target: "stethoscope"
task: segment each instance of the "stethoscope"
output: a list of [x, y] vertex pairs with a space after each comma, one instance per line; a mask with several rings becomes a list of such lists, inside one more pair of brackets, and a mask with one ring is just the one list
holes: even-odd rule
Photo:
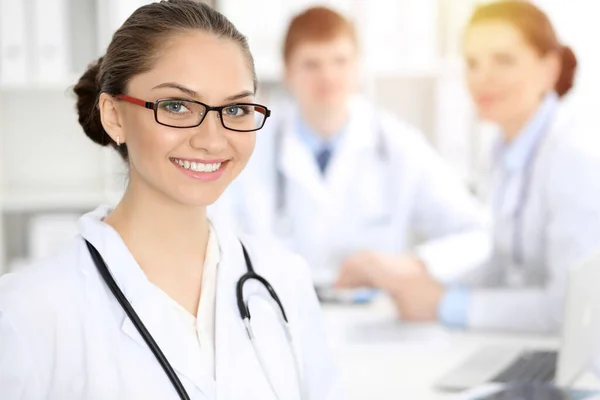
[[[283, 151], [282, 153], [283, 144], [284, 130], [281, 124], [275, 133], [273, 151], [273, 158], [275, 161], [275, 213], [274, 230], [279, 237], [289, 237], [293, 231], [293, 225], [292, 220], [287, 210], [287, 199], [288, 183], [283, 170], [282, 163]], [[375, 118], [373, 123], [377, 134], [376, 152], [379, 159], [385, 163], [389, 163], [390, 159], [389, 151], [386, 145], [386, 137], [383, 128], [379, 122], [379, 119]], [[386, 168], [387, 171], [392, 168]]]
[[[515, 265], [522, 265], [524, 261], [524, 253], [523, 232], [524, 228], [523, 215], [529, 199], [531, 191], [531, 186], [535, 169], [535, 165], [542, 147], [545, 141], [546, 131], [538, 141], [528, 156], [525, 163], [523, 180], [517, 201], [515, 209], [512, 215], [513, 226], [512, 233], [512, 260]], [[548, 124], [541, 128], [545, 131], [548, 129]]]
[[[243, 251], [247, 272], [241, 276], [236, 285], [236, 297], [238, 309], [248, 337], [252, 345], [262, 370], [265, 375], [270, 386], [277, 399], [281, 400], [273, 384], [274, 380], [271, 378], [264, 359], [258, 348], [251, 324], [251, 316], [248, 305], [248, 300], [244, 301], [243, 289], [245, 283], [251, 280], [258, 281], [268, 292], [272, 300], [276, 303], [282, 318], [286, 337], [292, 354], [300, 391], [300, 400], [306, 399], [305, 392], [306, 387], [303, 379], [301, 366], [294, 342], [289, 322], [284, 308], [275, 290], [265, 278], [255, 272], [251, 261], [245, 246], [240, 242]], [[94, 246], [86, 240], [87, 246], [93, 261], [103, 279], [154, 355], [171, 382], [181, 399], [186, 400], [191, 399], [171, 365], [137, 314], [116, 283], [102, 257]]]

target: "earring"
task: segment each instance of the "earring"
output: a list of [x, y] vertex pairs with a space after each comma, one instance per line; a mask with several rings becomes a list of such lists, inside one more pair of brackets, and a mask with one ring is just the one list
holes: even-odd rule
[[118, 147], [120, 147], [121, 143], [120, 142], [120, 136], [117, 136], [116, 141]]

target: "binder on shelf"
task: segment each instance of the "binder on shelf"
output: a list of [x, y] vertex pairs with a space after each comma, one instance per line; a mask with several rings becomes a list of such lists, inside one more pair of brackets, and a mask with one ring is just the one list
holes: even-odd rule
[[22, 1], [6, 0], [0, 0], [0, 85], [4, 86], [21, 85], [27, 83], [30, 71], [30, 54], [28, 50], [27, 37], [26, 16], [27, 18], [26, 2]]
[[70, 74], [70, 68], [68, 43], [68, 15], [67, 0], [34, 0], [33, 4], [34, 26], [34, 44], [33, 48], [34, 60], [34, 75], [37, 83], [50, 83], [63, 82], [67, 80]]

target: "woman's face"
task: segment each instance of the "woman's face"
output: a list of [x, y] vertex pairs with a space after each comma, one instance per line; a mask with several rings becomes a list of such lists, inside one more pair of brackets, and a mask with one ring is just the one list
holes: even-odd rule
[[[103, 115], [103, 120], [110, 119], [118, 126], [108, 133], [114, 138], [119, 134], [121, 142], [127, 145], [130, 162], [130, 187], [149, 189], [179, 203], [192, 206], [206, 206], [216, 201], [231, 182], [244, 168], [254, 148], [255, 132], [238, 132], [225, 129], [221, 123], [217, 111], [208, 112], [201, 125], [193, 128], [177, 128], [164, 126], [156, 122], [153, 111], [128, 102], [110, 100], [113, 108], [108, 107], [107, 116]], [[129, 80], [125, 94], [150, 102], [163, 98], [174, 98], [196, 100], [211, 106], [219, 106], [240, 102], [254, 102], [254, 86], [252, 74], [247, 61], [238, 43], [199, 31], [194, 31], [172, 37], [164, 44], [152, 69]], [[171, 113], [185, 111], [180, 104], [174, 103], [168, 106]], [[238, 109], [222, 111], [237, 114]]]
[[491, 20], [476, 23], [468, 29], [463, 47], [467, 65], [467, 76], [468, 87], [479, 115], [483, 119], [502, 125], [527, 119], [536, 109], [544, 95], [553, 88], [558, 76], [558, 63], [555, 55], [541, 56], [525, 39], [519, 30], [508, 22]]
[[285, 73], [287, 86], [298, 102], [302, 109], [327, 112], [331, 110], [335, 111], [345, 108], [349, 97], [356, 87], [357, 75], [357, 47], [351, 38], [344, 36], [340, 36], [331, 40], [306, 42], [300, 44], [293, 51], [286, 63]]

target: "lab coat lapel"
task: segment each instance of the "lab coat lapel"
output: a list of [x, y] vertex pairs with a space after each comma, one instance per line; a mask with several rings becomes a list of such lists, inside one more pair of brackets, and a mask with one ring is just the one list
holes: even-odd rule
[[[213, 378], [209, 375], [202, 362], [202, 355], [198, 347], [197, 338], [192, 335], [184, 323], [173, 311], [170, 306], [160, 299], [157, 294], [148, 292], [132, 303], [134, 308], [150, 333], [175, 371], [184, 376], [209, 398], [213, 398], [216, 388]], [[149, 348], [129, 318], [125, 318], [122, 327], [123, 331], [140, 345], [144, 347]]]
[[288, 185], [293, 184], [300, 185], [306, 192], [317, 200], [322, 200], [326, 194], [324, 183], [313, 155], [300, 140], [294, 126], [295, 117], [297, 118], [295, 113], [291, 113], [284, 123], [281, 140], [281, 154], [278, 155], [281, 165], [281, 169]]
[[350, 113], [351, 117], [343, 137], [330, 162], [326, 175], [328, 191], [329, 208], [331, 213], [342, 212], [350, 189], [355, 186], [352, 181], [358, 178], [358, 173], [367, 169], [371, 170], [374, 168], [372, 155], [376, 148], [377, 143], [374, 123], [372, 115], [366, 108], [350, 103]]
[[[156, 342], [175, 371], [184, 376], [199, 390], [208, 397], [212, 399], [215, 390], [214, 383], [204, 368], [196, 339], [186, 328], [183, 321], [170, 309], [170, 304], [166, 303], [159, 290], [147, 278], [117, 232], [98, 218], [83, 217], [80, 226], [82, 236], [90, 242], [100, 253], [117, 284]], [[150, 354], [151, 351], [131, 321], [123, 312], [122, 331], [134, 341], [146, 349]], [[98, 211], [102, 219], [107, 211]], [[106, 288], [108, 296], [113, 297], [111, 292]], [[115, 305], [121, 310], [115, 298]], [[94, 265], [90, 262], [91, 268], [95, 270]]]
[[[245, 274], [247, 270], [239, 238], [225, 227], [215, 227], [221, 248], [221, 262], [219, 271], [216, 312], [216, 361], [217, 393], [219, 399], [253, 399], [276, 400], [275, 396], [270, 388], [269, 383], [259, 363], [240, 316], [236, 301], [236, 285], [241, 276]], [[295, 382], [281, 381], [277, 375], [275, 385], [280, 390], [282, 394], [289, 390], [294, 391]], [[261, 266], [264, 261], [257, 261], [257, 255], [252, 253], [252, 247], [245, 243], [257, 273], [261, 274]], [[274, 358], [270, 351], [274, 351], [275, 346], [262, 346], [268, 361]], [[254, 309], [253, 317], [260, 320], [261, 314], [258, 310]], [[253, 289], [249, 287], [244, 290], [246, 295]], [[293, 394], [281, 397], [294, 399]], [[277, 319], [277, 329], [282, 329]], [[266, 335], [267, 340], [272, 340], [272, 336]], [[259, 327], [254, 325], [257, 332]], [[269, 280], [268, 274], [265, 278]], [[263, 338], [266, 336], [261, 332]]]
[[228, 398], [224, 393], [230, 393], [236, 384], [236, 365], [240, 355], [239, 350], [240, 343], [246, 340], [243, 334], [243, 328], [241, 324], [241, 317], [237, 309], [235, 288], [238, 280], [246, 271], [240, 267], [244, 265], [241, 247], [234, 236], [224, 230], [216, 227], [216, 231], [220, 248], [220, 266], [217, 280], [215, 334], [215, 355], [216, 363], [215, 368], [218, 385], [217, 392], [220, 398]]
[[[219, 271], [216, 310], [216, 363], [217, 393], [219, 399], [261, 398], [267, 400], [272, 399], [271, 395], [264, 390], [265, 385], [259, 385], [264, 378], [261, 374], [260, 366], [252, 362], [255, 358], [251, 344], [247, 335], [237, 307], [236, 299], [236, 286], [238, 281], [247, 271], [239, 239], [229, 230], [216, 227], [216, 231], [221, 249], [221, 265]], [[263, 386], [262, 393], [259, 386]]]

